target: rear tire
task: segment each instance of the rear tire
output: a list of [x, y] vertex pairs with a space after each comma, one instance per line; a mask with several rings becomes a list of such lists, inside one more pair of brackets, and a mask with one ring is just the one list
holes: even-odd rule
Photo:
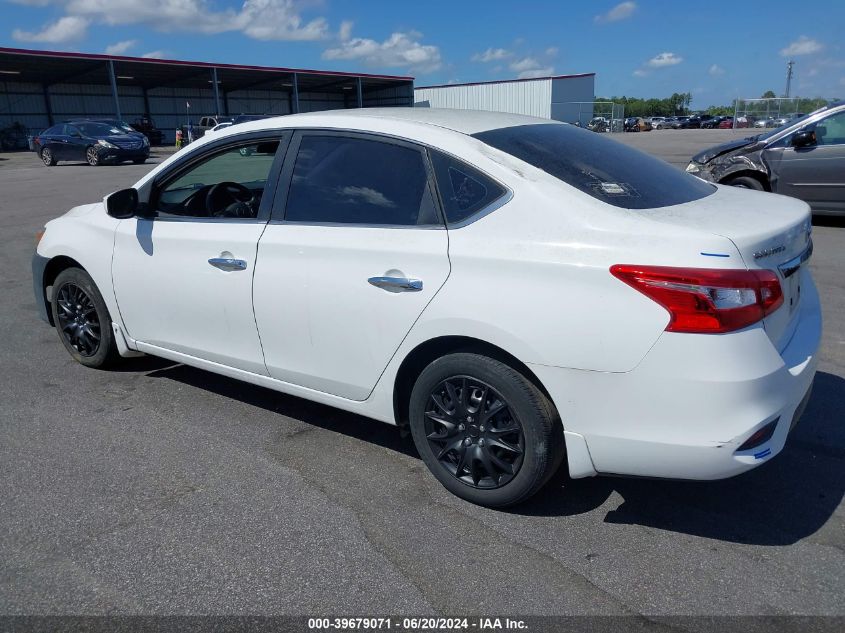
[[104, 301], [92, 278], [80, 268], [70, 268], [59, 273], [54, 282], [51, 303], [53, 321], [60, 338], [70, 355], [78, 362], [87, 367], [102, 368], [118, 360], [119, 355], [112, 327], [112, 321]]
[[147, 159], [133, 159], [132, 163], [133, 162], [135, 164], [144, 164], [146, 160]]
[[741, 176], [729, 180], [725, 183], [731, 186], [759, 191], [764, 191], [765, 189], [762, 183], [755, 178], [748, 176]]
[[89, 146], [86, 150], [86, 160], [90, 166], [95, 166], [99, 165], [100, 161], [99, 156], [94, 146]]
[[552, 404], [536, 386], [519, 372], [498, 360], [472, 353], [453, 353], [435, 360], [422, 371], [413, 388], [409, 404], [410, 427], [415, 444], [425, 464], [444, 487], [457, 496], [473, 503], [490, 507], [505, 507], [525, 500], [537, 492], [558, 469], [564, 456], [562, 425]]
[[54, 166], [58, 163], [49, 148], [42, 148], [40, 155], [41, 159], [45, 166]]

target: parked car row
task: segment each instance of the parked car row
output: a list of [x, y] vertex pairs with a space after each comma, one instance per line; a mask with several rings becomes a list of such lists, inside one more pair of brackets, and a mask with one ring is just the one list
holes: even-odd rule
[[745, 114], [740, 116], [722, 115], [696, 114], [685, 116], [676, 116], [666, 117], [658, 116], [647, 118], [653, 129], [725, 129], [754, 127], [759, 128], [776, 128], [803, 117], [805, 113], [792, 113], [777, 117], [768, 116], [759, 118], [754, 115]]

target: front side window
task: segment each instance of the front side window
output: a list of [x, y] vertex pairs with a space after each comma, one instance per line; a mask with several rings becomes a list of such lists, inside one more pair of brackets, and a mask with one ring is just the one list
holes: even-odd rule
[[275, 140], [243, 144], [215, 152], [208, 158], [180, 173], [160, 190], [156, 202], [156, 211], [160, 217], [177, 216], [212, 218], [256, 218], [266, 183], [280, 142]]
[[352, 137], [320, 135], [303, 135], [297, 154], [285, 209], [285, 220], [296, 222], [344, 224], [413, 226], [438, 224], [439, 220], [428, 183], [428, 177], [421, 150], [388, 142]]
[[430, 154], [436, 177], [443, 207], [448, 225], [460, 223], [487, 207], [505, 194], [505, 189], [490, 178], [469, 165], [436, 150], [431, 150]]
[[818, 122], [815, 127], [816, 141], [818, 145], [845, 145], [845, 110], [825, 118]]
[[546, 172], [552, 176], [601, 201], [618, 207], [630, 209], [649, 209], [681, 204], [699, 199], [712, 194], [717, 190], [713, 185], [683, 172], [661, 160], [595, 133], [565, 124], [548, 123], [517, 126], [490, 130], [472, 135], [477, 139]]

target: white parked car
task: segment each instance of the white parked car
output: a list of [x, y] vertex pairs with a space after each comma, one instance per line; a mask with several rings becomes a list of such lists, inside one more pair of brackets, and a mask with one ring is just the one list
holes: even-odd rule
[[707, 183], [636, 150], [570, 125], [515, 115], [484, 112], [394, 108], [305, 114], [245, 123], [202, 139], [159, 165], [134, 186], [48, 222], [33, 261], [35, 294], [42, 317], [54, 324], [65, 347], [82, 364], [97, 368], [140, 351], [396, 424], [409, 426], [420, 455], [440, 482], [459, 497], [490, 506], [512, 505], [535, 493], [563, 462], [573, 478], [605, 474], [701, 479], [727, 478], [757, 466], [780, 452], [808, 397], [816, 367], [821, 328], [819, 300], [806, 262], [811, 253], [809, 208], [796, 199]]

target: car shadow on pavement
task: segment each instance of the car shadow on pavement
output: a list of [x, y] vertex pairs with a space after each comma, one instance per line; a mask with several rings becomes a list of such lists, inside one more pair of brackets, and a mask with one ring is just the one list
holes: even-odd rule
[[[804, 416], [792, 432], [783, 452], [770, 462], [735, 478], [710, 482], [693, 482], [607, 477], [570, 480], [564, 466], [544, 489], [525, 503], [504, 511], [514, 514], [530, 516], [571, 516], [595, 511], [608, 503], [611, 507], [603, 520], [608, 523], [640, 525], [724, 541], [760, 545], [788, 545], [807, 537], [822, 529], [841, 503], [845, 489], [845, 425], [841, 424], [845, 407], [845, 379], [820, 371], [816, 376], [813, 394]], [[396, 427], [376, 422], [358, 415], [204, 371], [166, 361], [135, 359], [132, 363], [151, 363], [148, 376], [173, 380], [298, 420], [310, 425], [357, 439], [416, 458], [418, 454], [410, 438], [402, 436]], [[614, 495], [621, 497], [622, 502], [617, 504]]]
[[280, 393], [273, 390], [180, 364], [173, 365], [170, 361], [162, 361], [163, 366], [147, 373], [150, 377], [170, 379], [232, 399], [336, 433], [342, 434], [410, 456], [418, 458], [418, 453], [409, 437], [404, 437], [395, 426], [378, 422], [365, 417], [301, 398]]
[[623, 501], [605, 514], [606, 523], [640, 525], [731, 542], [760, 545], [789, 545], [809, 536], [823, 528], [842, 502], [845, 484], [845, 427], [842, 423], [845, 409], [845, 380], [831, 373], [819, 372], [816, 377], [812, 396], [804, 415], [792, 432], [782, 453], [760, 467], [731, 479], [703, 482], [601, 477], [569, 481], [562, 473], [537, 496], [513, 511], [530, 515], [565, 516], [591, 511], [608, 502], [615, 492]]

